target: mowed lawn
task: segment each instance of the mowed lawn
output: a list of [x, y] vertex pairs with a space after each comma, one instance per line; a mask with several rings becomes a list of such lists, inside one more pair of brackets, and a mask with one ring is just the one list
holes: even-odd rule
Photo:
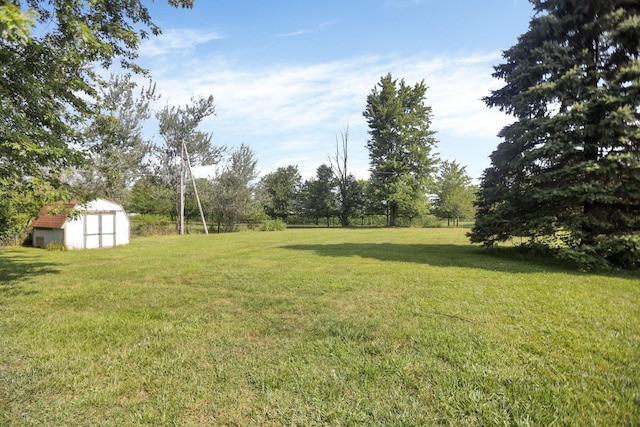
[[640, 276], [629, 274], [587, 274], [530, 261], [500, 257], [468, 243], [462, 229], [290, 229], [283, 232], [245, 232], [229, 234], [135, 238], [129, 246], [108, 250], [53, 252], [29, 248], [0, 248], [0, 425], [243, 425], [291, 425], [472, 426], [481, 425], [640, 426]]

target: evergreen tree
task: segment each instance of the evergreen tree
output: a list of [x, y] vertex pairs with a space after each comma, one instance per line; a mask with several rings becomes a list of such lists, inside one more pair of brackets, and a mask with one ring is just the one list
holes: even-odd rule
[[640, 263], [640, 5], [637, 0], [532, 0], [536, 12], [526, 33], [519, 37], [518, 43], [504, 52], [504, 63], [495, 67], [494, 76], [505, 81], [505, 86], [493, 92], [484, 102], [514, 116], [516, 122], [503, 128], [499, 136], [505, 139], [491, 155], [492, 164], [484, 173], [478, 199], [476, 224], [470, 236], [472, 241], [490, 245], [515, 237], [527, 238], [530, 243], [546, 248], [559, 247], [559, 253], [584, 263], [638, 267]]
[[431, 121], [431, 107], [425, 105], [427, 87], [421, 82], [412, 87], [405, 84], [404, 80], [397, 81], [388, 73], [378, 84], [367, 98], [367, 106], [363, 114], [368, 121], [370, 138], [367, 144], [371, 168], [370, 178], [372, 193], [376, 200], [388, 213], [388, 225], [395, 226], [397, 217], [404, 213], [420, 212], [427, 204], [426, 198], [427, 188], [431, 174], [435, 171], [436, 159], [432, 153], [432, 148], [436, 145], [435, 132], [430, 129]]

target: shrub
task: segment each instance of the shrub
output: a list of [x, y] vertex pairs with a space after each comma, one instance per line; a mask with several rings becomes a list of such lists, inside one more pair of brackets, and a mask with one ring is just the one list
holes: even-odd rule
[[269, 220], [263, 222], [260, 228], [260, 231], [282, 231], [286, 229], [287, 227], [285, 223], [283, 221], [279, 220]]
[[46, 250], [49, 251], [67, 251], [67, 247], [63, 244], [55, 241], [53, 241], [48, 244], [47, 243]]
[[165, 216], [146, 214], [130, 216], [131, 232], [131, 236], [142, 236], [175, 234], [175, 223], [169, 218]]

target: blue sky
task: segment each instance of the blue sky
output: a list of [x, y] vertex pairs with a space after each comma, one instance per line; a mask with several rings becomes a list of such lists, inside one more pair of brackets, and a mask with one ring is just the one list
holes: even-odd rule
[[[432, 129], [437, 132], [439, 157], [465, 165], [470, 176], [477, 179], [490, 163], [488, 157], [500, 141], [495, 134], [512, 119], [497, 111], [488, 109], [479, 99], [500, 86], [500, 82], [491, 77], [492, 66], [501, 62], [501, 52], [515, 43], [518, 36], [526, 31], [533, 11], [527, 0], [273, 0], [196, 0], [194, 10], [170, 9], [163, 0], [147, 4], [152, 18], [164, 30], [162, 35], [142, 42], [139, 63], [150, 71], [161, 97], [160, 104], [185, 105], [191, 96], [214, 96], [218, 116], [207, 118], [200, 129], [213, 133], [213, 143], [234, 148], [245, 142], [256, 154], [259, 169], [263, 175], [281, 166], [296, 164], [304, 178], [314, 177], [316, 169], [335, 153], [336, 141], [345, 127], [349, 127], [349, 169], [360, 180], [368, 177], [367, 125], [362, 115], [367, 96], [383, 75], [388, 73], [411, 84], [424, 80], [428, 87], [426, 103], [433, 108]], [[212, 175], [212, 170], [200, 168], [198, 175]]]

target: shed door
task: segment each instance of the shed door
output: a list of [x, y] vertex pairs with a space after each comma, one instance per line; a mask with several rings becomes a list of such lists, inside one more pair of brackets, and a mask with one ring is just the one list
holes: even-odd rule
[[108, 247], [113, 247], [115, 243], [115, 212], [106, 212], [104, 213], [94, 213], [86, 214], [85, 229], [85, 245], [86, 249]]
[[115, 244], [115, 213], [103, 213], [100, 215], [101, 221], [101, 247], [113, 247]]

